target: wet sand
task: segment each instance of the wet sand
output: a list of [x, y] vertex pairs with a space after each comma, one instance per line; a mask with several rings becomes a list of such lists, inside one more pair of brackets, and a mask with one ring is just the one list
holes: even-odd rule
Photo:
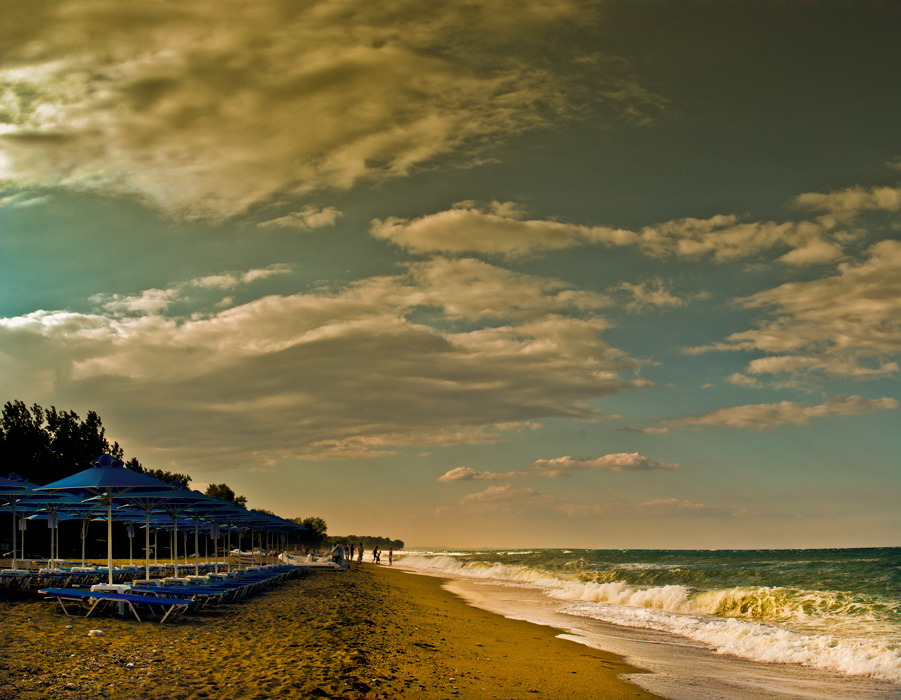
[[[611, 655], [556, 637], [557, 630], [506, 618], [471, 607], [441, 587], [441, 579], [408, 574], [382, 566], [358, 564], [348, 573], [321, 572], [287, 583], [248, 600], [208, 609], [164, 625], [113, 616], [67, 618], [55, 602], [15, 598], [0, 599], [0, 699], [11, 700], [106, 698], [114, 700], [175, 699], [261, 700], [271, 698], [418, 698], [429, 700], [456, 698], [497, 699], [647, 700], [656, 697], [618, 678], [619, 674], [637, 671]], [[102, 630], [103, 636], [89, 636], [89, 630]]]

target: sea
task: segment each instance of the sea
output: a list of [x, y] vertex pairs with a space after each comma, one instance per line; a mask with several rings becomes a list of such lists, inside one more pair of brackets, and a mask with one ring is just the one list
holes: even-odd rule
[[813, 700], [901, 699], [901, 548], [870, 549], [698, 551], [539, 549], [529, 550], [407, 551], [395, 558], [395, 566], [448, 579], [444, 586], [471, 604], [509, 617], [557, 627], [564, 638], [618, 654], [643, 672], [626, 675], [629, 680], [670, 700], [748, 700], [802, 698]]

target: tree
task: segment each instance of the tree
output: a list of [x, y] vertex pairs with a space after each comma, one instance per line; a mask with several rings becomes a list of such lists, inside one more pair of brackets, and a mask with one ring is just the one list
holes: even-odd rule
[[327, 542], [327, 524], [322, 518], [312, 516], [304, 518], [297, 517], [290, 520], [306, 528], [306, 530], [298, 533], [298, 538], [301, 544], [310, 548], [318, 548]]
[[100, 416], [92, 410], [83, 421], [74, 411], [58, 411], [55, 406], [45, 410], [36, 403], [30, 411], [21, 400], [5, 403], [0, 421], [0, 463], [35, 483], [46, 484], [76, 473], [89, 467], [91, 461], [105, 453], [121, 459], [124, 452], [117, 442], [112, 444], [106, 439]]
[[236, 504], [242, 507], [246, 507], [247, 498], [243, 496], [238, 496], [230, 487], [224, 484], [210, 484], [205, 491], [205, 495], [227, 502]]
[[50, 462], [50, 436], [43, 427], [44, 419], [44, 410], [36, 403], [30, 412], [23, 401], [17, 401], [5, 403], [0, 420], [0, 463], [5, 471], [14, 471], [32, 481], [38, 466]]

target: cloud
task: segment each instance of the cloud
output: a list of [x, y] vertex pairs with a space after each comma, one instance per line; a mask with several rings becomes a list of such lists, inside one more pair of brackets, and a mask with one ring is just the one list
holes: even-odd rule
[[901, 187], [893, 187], [887, 186], [867, 188], [858, 186], [826, 193], [808, 193], [802, 194], [795, 198], [794, 205], [799, 208], [825, 212], [833, 216], [836, 220], [846, 222], [855, 219], [865, 212], [879, 211], [892, 213], [901, 212]]
[[745, 308], [766, 310], [771, 318], [760, 321], [758, 328], [732, 334], [724, 342], [691, 350], [696, 353], [714, 350], [740, 350], [762, 352], [768, 356], [750, 361], [746, 374], [759, 378], [765, 375], [791, 373], [818, 373], [862, 379], [876, 378], [896, 374], [899, 369], [896, 359], [901, 351], [901, 241], [883, 240], [868, 249], [866, 260], [838, 264], [838, 274], [807, 282], [788, 283], [739, 300]]
[[163, 313], [176, 303], [184, 303], [189, 301], [193, 290], [227, 290], [279, 275], [289, 274], [292, 270], [291, 266], [284, 264], [274, 264], [264, 268], [255, 269], [244, 272], [225, 272], [194, 279], [171, 287], [165, 290], [157, 289], [145, 290], [136, 295], [98, 294], [91, 298], [104, 312], [114, 317], [129, 315], [142, 315], [151, 316]]
[[[174, 216], [220, 219], [245, 212], [254, 205], [331, 188], [346, 189], [358, 182], [403, 176], [437, 157], [452, 154], [467, 163], [499, 138], [544, 126], [549, 115], [576, 115], [588, 105], [603, 104], [610, 113], [641, 123], [661, 100], [636, 84], [619, 63], [559, 45], [557, 37], [597, 24], [597, 14], [566, 0], [425, 3], [401, 0], [386, 5], [365, 0], [245, 3], [238, 0], [187, 0], [177, 5], [150, 1], [137, 7], [63, 0], [31, 13], [9, 13], [0, 103], [5, 123], [3, 176], [25, 186], [55, 186], [137, 196]], [[541, 56], [555, 54], [559, 71]]]
[[487, 480], [508, 480], [512, 478], [519, 478], [527, 476], [534, 476], [529, 472], [505, 472], [501, 473], [495, 472], [477, 471], [467, 467], [457, 467], [445, 473], [436, 480], [447, 483], [458, 481]]
[[822, 404], [813, 406], [798, 402], [783, 401], [778, 403], [739, 406], [711, 411], [695, 416], [689, 416], [661, 422], [666, 426], [674, 428], [688, 426], [719, 426], [755, 430], [772, 430], [784, 425], [807, 425], [812, 420], [832, 416], [848, 416], [865, 414], [888, 410], [897, 410], [899, 402], [892, 398], [864, 399], [858, 396], [837, 396]]
[[672, 470], [680, 468], [678, 464], [661, 462], [650, 459], [636, 453], [617, 453], [595, 458], [575, 458], [567, 456], [551, 459], [536, 460], [530, 467], [547, 476], [554, 477], [564, 475], [576, 470], [646, 471], [665, 470]]
[[514, 203], [493, 202], [486, 205], [463, 201], [452, 209], [416, 219], [389, 218], [372, 222], [370, 233], [376, 238], [389, 241], [411, 252], [422, 253], [432, 252], [455, 253], [473, 252], [518, 257], [541, 251], [559, 249], [590, 243], [605, 243], [613, 245], [627, 245], [636, 237], [631, 232], [597, 227], [580, 226], [551, 221], [525, 219], [523, 211]]
[[615, 291], [624, 292], [632, 297], [626, 304], [626, 308], [631, 311], [640, 312], [650, 309], [661, 309], [682, 307], [696, 299], [703, 299], [709, 297], [709, 293], [701, 293], [694, 295], [676, 295], [671, 290], [671, 283], [659, 277], [635, 283], [624, 282], [614, 288]]
[[256, 273], [225, 273], [179, 284], [129, 297], [97, 297], [94, 313], [43, 310], [0, 320], [0, 369], [8, 395], [56, 405], [88, 405], [116, 425], [120, 442], [141, 459], [189, 468], [223, 468], [275, 459], [352, 459], [390, 454], [403, 447], [494, 442], [547, 416], [589, 419], [597, 414], [590, 403], [630, 386], [621, 374], [634, 371], [636, 362], [603, 341], [607, 321], [589, 312], [577, 318], [570, 314], [600, 301], [579, 295], [558, 280], [514, 274], [477, 261], [436, 259], [408, 265], [397, 274], [367, 278], [339, 289], [260, 297], [235, 306], [220, 307], [233, 281], [249, 281]]
[[585, 470], [634, 471], [674, 470], [680, 468], [678, 464], [661, 462], [650, 459], [636, 453], [617, 453], [594, 458], [576, 458], [568, 456], [556, 458], [535, 460], [526, 470], [505, 472], [476, 471], [468, 467], [457, 467], [447, 472], [438, 478], [438, 482], [446, 482], [481, 480], [506, 480], [531, 477], [545, 477], [554, 478], [568, 475], [574, 471]]
[[669, 428], [661, 428], [647, 427], [643, 428], [630, 425], [620, 429], [624, 432], [627, 432], [643, 434], [665, 434], [669, 432]]
[[[819, 222], [809, 221], [762, 222], [741, 220], [737, 215], [718, 215], [706, 219], [690, 218], [675, 219], [635, 230], [572, 224], [554, 220], [528, 219], [518, 205], [508, 202], [483, 204], [463, 201], [451, 209], [413, 219], [393, 218], [372, 221], [370, 235], [415, 253], [476, 253], [517, 258], [541, 252], [587, 245], [602, 245], [610, 247], [633, 247], [650, 256], [695, 259], [710, 259], [720, 264], [769, 251], [789, 250], [776, 259], [789, 265], [823, 264], [840, 259], [843, 254], [842, 244], [849, 236]], [[635, 294], [637, 304], [676, 305], [677, 298], [652, 283], [633, 287], [620, 287]]]
[[333, 207], [318, 208], [309, 206], [299, 211], [290, 213], [282, 217], [258, 223], [257, 228], [294, 228], [306, 231], [335, 225], [337, 218], [343, 214]]

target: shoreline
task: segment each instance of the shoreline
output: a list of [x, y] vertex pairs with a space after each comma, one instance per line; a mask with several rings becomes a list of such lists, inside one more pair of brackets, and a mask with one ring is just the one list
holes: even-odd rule
[[[392, 698], [501, 700], [531, 698], [583, 700], [651, 700], [658, 697], [618, 676], [638, 672], [615, 655], [557, 637], [561, 630], [507, 618], [472, 606], [443, 587], [443, 579], [370, 564], [357, 564], [348, 572], [316, 572], [250, 599], [191, 614], [173, 624], [141, 623], [116, 616], [66, 618], [57, 604], [37, 598], [0, 598], [0, 700], [106, 698], [110, 700], [199, 700], [206, 697], [238, 700], [275, 698], [339, 698], [349, 700]], [[89, 630], [103, 630], [103, 636], [88, 636]]]

